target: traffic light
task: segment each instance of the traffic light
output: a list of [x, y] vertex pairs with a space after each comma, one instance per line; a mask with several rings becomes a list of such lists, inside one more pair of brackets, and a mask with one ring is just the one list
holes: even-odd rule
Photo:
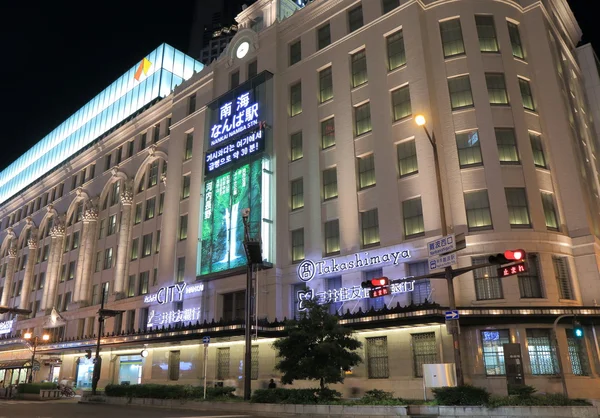
[[516, 249], [514, 250], [507, 250], [502, 254], [498, 254], [488, 257], [488, 263], [502, 265], [525, 260], [526, 256], [526, 252], [521, 249]]
[[92, 355], [92, 350], [88, 349], [84, 351], [86, 352], [86, 355], [85, 356], [88, 360], [91, 359]]
[[375, 298], [388, 295], [390, 294], [390, 290], [389, 287], [383, 287], [381, 288], [373, 289], [369, 291], [369, 297], [371, 298]]
[[574, 321], [573, 326], [573, 333], [574, 337], [580, 339], [584, 337], [584, 330], [582, 326], [578, 321]]
[[363, 281], [361, 284], [362, 289], [363, 288], [367, 288], [372, 289], [385, 286], [389, 286], [390, 283], [388, 278], [386, 277], [382, 277], [380, 278], [375, 278], [367, 281]]

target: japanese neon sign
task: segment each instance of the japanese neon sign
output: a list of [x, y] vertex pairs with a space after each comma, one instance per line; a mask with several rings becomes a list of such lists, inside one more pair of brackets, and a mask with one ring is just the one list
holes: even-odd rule
[[157, 312], [153, 310], [149, 312], [147, 324], [148, 327], [159, 326], [166, 326], [174, 324], [196, 321], [200, 320], [201, 310], [200, 306], [191, 308], [176, 310], [165, 312]]
[[527, 272], [527, 265], [523, 262], [521, 263], [510, 266], [498, 268], [497, 273], [498, 271], [498, 277], [502, 278], [503, 277], [507, 277], [518, 274], [522, 273]]
[[258, 130], [240, 139], [232, 141], [230, 144], [222, 146], [206, 154], [205, 161], [205, 174], [209, 174], [215, 170], [224, 168], [237, 161], [256, 153], [263, 151], [265, 146], [264, 139], [264, 134], [263, 130]]
[[14, 321], [15, 320], [10, 320], [8, 321], [0, 322], [0, 335], [3, 334], [7, 334], [11, 332], [13, 327]]
[[258, 103], [251, 102], [250, 97], [250, 91], [242, 94], [234, 101], [224, 103], [219, 109], [219, 121], [211, 126], [210, 137], [210, 148], [235, 136], [243, 133], [249, 129], [254, 127], [258, 127], [259, 123], [258, 116]]

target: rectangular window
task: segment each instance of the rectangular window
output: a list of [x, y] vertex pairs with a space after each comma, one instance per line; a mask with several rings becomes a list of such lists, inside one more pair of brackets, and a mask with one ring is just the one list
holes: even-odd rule
[[448, 83], [450, 95], [451, 103], [452, 110], [456, 110], [464, 108], [473, 107], [474, 102], [473, 101], [471, 89], [470, 79], [468, 75], [463, 75], [465, 76], [461, 76], [448, 79]]
[[223, 317], [224, 321], [232, 321], [237, 320], [244, 319], [245, 313], [245, 296], [246, 294], [243, 290], [241, 291], [223, 294]]
[[47, 261], [49, 256], [49, 244], [45, 244], [43, 248], [43, 252], [42, 261]]
[[140, 272], [139, 287], [139, 293], [140, 295], [144, 295], [148, 293], [149, 291], [149, 271], [145, 271], [141, 273]]
[[135, 209], [134, 224], [138, 224], [141, 222], [142, 218], [142, 202], [140, 202], [136, 204]]
[[40, 272], [39, 276], [38, 289], [39, 290], [43, 289], [45, 285], [45, 272]]
[[133, 333], [135, 330], [135, 309], [127, 311], [126, 322], [126, 328], [125, 332], [128, 333]]
[[459, 17], [454, 19], [440, 22], [440, 30], [443, 49], [445, 58], [461, 55], [465, 53], [461, 25]]
[[130, 140], [128, 144], [128, 157], [129, 157], [133, 156], [134, 152], [134, 147], [135, 143], [134, 140]]
[[333, 88], [332, 67], [330, 66], [320, 71], [319, 72], [319, 100], [321, 104], [333, 98]]
[[111, 268], [113, 264], [112, 262], [113, 260], [113, 249], [112, 247], [104, 250], [104, 263], [103, 267], [105, 270]]
[[257, 62], [257, 60], [254, 60], [248, 64], [247, 71], [247, 75], [248, 79], [250, 79], [256, 76], [258, 71]]
[[[497, 275], [497, 269], [494, 267], [484, 267], [473, 270], [473, 274], [475, 283], [476, 296], [477, 300], [486, 300], [503, 299], [503, 293], [501, 280]], [[472, 259], [472, 265], [487, 264], [488, 262], [486, 257], [478, 257]]]
[[191, 195], [190, 194], [191, 175], [189, 174], [188, 174], [184, 176], [183, 177], [182, 183], [181, 198], [182, 200], [187, 198]]
[[391, 71], [397, 68], [404, 66], [406, 63], [406, 57], [404, 41], [403, 36], [402, 30], [390, 35], [386, 38], [387, 52], [388, 70]]
[[541, 192], [541, 195], [543, 206], [545, 218], [545, 222], [547, 229], [555, 231], [559, 231], [559, 224], [558, 217], [556, 212], [554, 199], [552, 193], [545, 192]]
[[153, 270], [153, 276], [152, 285], [155, 286], [158, 284], [158, 270], [159, 269], [155, 268]]
[[100, 272], [103, 264], [103, 255], [102, 251], [98, 251], [96, 255], [96, 261], [95, 268], [95, 272]]
[[324, 223], [324, 227], [325, 243], [325, 252], [326, 256], [336, 255], [340, 253], [340, 243], [339, 220], [335, 219]]
[[383, 336], [384, 337], [376, 337], [366, 338], [366, 352], [368, 376], [369, 379], [384, 379], [389, 377], [388, 355], [387, 344], [387, 337]]
[[376, 184], [374, 154], [370, 154], [363, 157], [358, 157], [359, 183], [359, 189], [361, 190], [370, 187], [377, 185]]
[[130, 275], [128, 279], [128, 288], [127, 297], [133, 297], [135, 296], [136, 284], [136, 275], [134, 274], [135, 275]]
[[436, 336], [434, 332], [425, 333], [411, 334], [412, 349], [413, 353], [414, 375], [416, 377], [423, 377], [423, 364], [438, 364], [438, 350], [436, 342]]
[[376, 208], [371, 210], [363, 212], [360, 212], [361, 229], [362, 243], [363, 248], [379, 245], [380, 241], [379, 233], [378, 216], [378, 209]]
[[495, 28], [494, 17], [490, 15], [482, 16], [484, 15], [476, 15], [475, 18], [480, 48], [480, 52], [498, 52], [499, 50]]
[[138, 258], [139, 238], [136, 238], [132, 240], [131, 252], [131, 256], [130, 258], [131, 260], [135, 260]]
[[360, 5], [348, 11], [348, 28], [350, 33], [358, 29], [363, 26], [363, 18], [362, 5]]
[[197, 95], [193, 94], [188, 98], [188, 115], [194, 113], [196, 109], [196, 96]]
[[185, 278], [185, 257], [179, 257], [177, 258], [176, 277], [176, 283], [180, 283], [184, 282]]
[[383, 0], [382, 3], [382, 10], [383, 14], [385, 14], [389, 12], [398, 7], [399, 7], [400, 1], [401, 0]]
[[509, 216], [510, 225], [513, 227], [521, 227], [529, 228], [531, 225], [525, 188], [505, 188], [505, 192]]
[[148, 188], [155, 186], [158, 182], [158, 174], [159, 162], [160, 161], [156, 160], [155, 161], [151, 163], [149, 167], [148, 178]]
[[557, 282], [557, 286], [559, 291], [559, 295], [560, 299], [570, 300], [574, 300], [574, 298], [571, 281], [570, 274], [570, 270], [568, 264], [568, 259], [565, 257], [553, 257], [553, 263], [555, 275]]
[[75, 275], [76, 262], [75, 261], [71, 261], [69, 264], [68, 271], [67, 280], [69, 281], [74, 279]]
[[393, 116], [393, 120], [396, 121], [407, 117], [411, 115], [412, 113], [410, 94], [409, 87], [407, 84], [406, 86], [402, 87], [391, 92], [392, 102]]
[[146, 257], [151, 255], [152, 251], [152, 239], [154, 234], [151, 233], [143, 235], [142, 240], [142, 258]]
[[524, 108], [531, 111], [535, 112], [536, 110], [534, 101], [531, 90], [530, 83], [529, 81], [519, 77], [519, 85]]
[[520, 293], [521, 298], [543, 298], [541, 279], [539, 275], [539, 270], [538, 255], [533, 253], [527, 253], [527, 259], [528, 271], [524, 273], [518, 274], [518, 277]]
[[529, 132], [529, 134], [533, 155], [534, 162], [535, 166], [542, 168], [547, 168], [547, 164], [543, 147], [541, 136], [535, 133]]
[[291, 240], [292, 262], [299, 262], [305, 258], [304, 249], [304, 232], [303, 228], [302, 228], [291, 231]]
[[153, 197], [147, 200], [146, 199], [145, 214], [145, 220], [149, 220], [155, 217], [155, 205], [156, 199], [157, 198]]
[[478, 131], [470, 131], [472, 132], [458, 133], [456, 135], [456, 139], [460, 166], [462, 168], [483, 165]]
[[403, 217], [404, 223], [404, 234], [406, 239], [424, 235], [424, 224], [421, 197], [412, 199], [408, 200], [402, 202]]
[[98, 239], [100, 239], [104, 237], [106, 232], [106, 219], [101, 219], [99, 223], [99, 230]]
[[337, 179], [337, 171], [336, 167], [332, 167], [323, 171], [323, 196], [324, 200], [328, 200], [332, 199], [337, 198], [338, 194]]
[[140, 139], [139, 150], [141, 151], [145, 149], [147, 144], [146, 137], [147, 139], [146, 133], [142, 133]]
[[302, 131], [295, 133], [290, 136], [290, 158], [292, 162], [301, 159], [303, 156]]
[[168, 377], [170, 381], [178, 381], [180, 376], [180, 361], [181, 355], [180, 351], [169, 351], [168, 364]]
[[157, 230], [156, 234], [157, 234], [155, 246], [155, 253], [159, 253], [160, 247], [161, 230]]
[[334, 116], [330, 118], [321, 122], [321, 145], [322, 149], [326, 149], [335, 145], [335, 123]]
[[518, 164], [520, 163], [514, 128], [495, 128], [495, 132], [500, 164]]
[[156, 124], [154, 127], [153, 132], [153, 143], [159, 142], [158, 141], [160, 137], [160, 124]]
[[187, 239], [187, 233], [188, 215], [186, 214], [180, 216], [179, 225], [179, 229], [178, 234], [179, 240], [183, 240]]
[[104, 171], [108, 171], [111, 167], [111, 160], [112, 156], [113, 155], [109, 154], [105, 156], [105, 160]]
[[546, 328], [542, 329], [526, 329], [528, 354], [530, 360], [532, 375], [557, 375], [559, 369], [554, 346], [551, 341], [551, 330]]
[[318, 50], [322, 49], [331, 44], [331, 36], [330, 25], [329, 23], [325, 25], [318, 29], [317, 34], [318, 46]]
[[477, 190], [479, 191], [465, 192], [464, 195], [467, 220], [469, 231], [492, 229], [492, 221], [489, 200], [487, 190]]
[[511, 22], [507, 22], [509, 35], [512, 49], [513, 56], [520, 59], [524, 60], [525, 56], [524, 49], [522, 44], [518, 25]]
[[585, 339], [581, 338], [575, 337], [573, 329], [565, 329], [566, 333], [568, 346], [568, 352], [573, 374], [577, 376], [590, 376], [590, 366]]
[[366, 83], [368, 80], [367, 67], [366, 50], [364, 49], [351, 55], [351, 65], [352, 83], [352, 87], [355, 88], [361, 85]]
[[504, 356], [503, 344], [507, 344], [510, 343], [510, 337], [509, 330], [483, 330], [481, 333], [483, 360], [485, 369], [486, 376], [501, 376], [506, 374]]
[[365, 103], [365, 104], [354, 107], [355, 129], [355, 136], [359, 136], [366, 133], [371, 132], [372, 128], [371, 120], [370, 107], [370, 102]]
[[295, 210], [300, 209], [304, 207], [303, 181], [304, 179], [300, 178], [291, 181], [290, 189], [291, 191], [291, 210]]
[[193, 132], [186, 134], [186, 138], [184, 154], [184, 161], [190, 160], [192, 158], [193, 144]]
[[397, 144], [397, 155], [399, 176], [402, 177], [418, 173], [418, 166], [416, 148], [414, 139], [413, 139]]
[[110, 201], [110, 205], [112, 206], [119, 203], [120, 193], [120, 181], [115, 181], [111, 186]]
[[509, 103], [508, 96], [506, 88], [505, 77], [503, 73], [486, 73], [485, 75], [487, 88], [488, 92], [489, 101], [491, 105], [508, 105]]
[[117, 215], [115, 214], [108, 217], [108, 229], [107, 236], [109, 236], [115, 234], [117, 231]]
[[302, 93], [301, 82], [293, 84], [290, 88], [290, 116], [296, 116], [302, 112]]
[[230, 88], [232, 89], [237, 87], [240, 83], [240, 75], [239, 71], [234, 71], [236, 72], [231, 73], [230, 78]]
[[[430, 281], [429, 279], [422, 279], [416, 281], [414, 285], [414, 290], [410, 294], [410, 300], [413, 305], [421, 305], [432, 301], [432, 291]], [[409, 276], [415, 277], [425, 275], [429, 273], [429, 267], [427, 261], [408, 263], [408, 270]]]
[[217, 364], [216, 379], [221, 381], [229, 378], [230, 360], [230, 347], [224, 348], [217, 348]]
[[301, 50], [301, 40], [298, 40], [289, 45], [289, 65], [291, 66], [301, 61], [302, 57]]
[[74, 231], [72, 236], [71, 249], [72, 250], [76, 249], [79, 247], [80, 235], [80, 231]]

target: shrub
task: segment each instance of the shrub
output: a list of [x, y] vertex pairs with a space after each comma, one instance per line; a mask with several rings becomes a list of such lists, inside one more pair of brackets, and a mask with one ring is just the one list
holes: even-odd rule
[[[235, 397], [234, 393], [236, 389], [235, 387], [207, 387], [207, 399], [231, 398]], [[198, 387], [200, 390], [201, 397], [203, 397], [203, 391], [204, 391], [203, 387]]]
[[296, 404], [307, 404], [328, 403], [337, 401], [341, 398], [341, 394], [335, 390], [327, 389], [322, 390], [318, 389], [288, 389], [279, 388], [275, 389], [260, 389], [254, 391], [251, 398], [251, 402], [258, 403], [273, 403]]
[[436, 388], [433, 389], [434, 396], [439, 405], [456, 406], [478, 406], [487, 404], [490, 398], [490, 393], [485, 389], [476, 387], [469, 385], [462, 385], [464, 386]]
[[512, 396], [498, 397], [492, 397], [488, 404], [489, 407], [494, 408], [505, 406], [587, 406], [591, 405], [588, 401], [581, 399], [570, 399], [560, 394], [549, 394], [545, 395], [535, 395], [527, 397]]
[[380, 401], [393, 399], [393, 393], [375, 389], [373, 390], [366, 391], [362, 399], [365, 400]]
[[521, 398], [528, 398], [532, 396], [537, 390], [535, 387], [528, 385], [509, 385], [508, 390], [508, 394], [517, 396]]
[[57, 384], [48, 382], [49, 383], [22, 383], [18, 385], [18, 393], [25, 394], [39, 394], [41, 390], [52, 390], [57, 388]]
[[[171, 399], [203, 399], [203, 387], [187, 385], [172, 385], [150, 384], [126, 385], [118, 385], [110, 384], [105, 387], [105, 392], [107, 396], [117, 397], [140, 398]], [[220, 387], [216, 388], [212, 387], [207, 389], [207, 399], [213, 399], [225, 397], [233, 398], [233, 393], [236, 389], [233, 387]]]

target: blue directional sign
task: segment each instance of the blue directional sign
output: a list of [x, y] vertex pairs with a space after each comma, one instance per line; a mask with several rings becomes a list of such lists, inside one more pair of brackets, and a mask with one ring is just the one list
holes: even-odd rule
[[455, 320], [459, 319], [459, 311], [457, 310], [452, 310], [450, 311], [446, 311], [445, 314], [445, 319], [448, 320]]
[[202, 339], [203, 343], [205, 344], [209, 344], [210, 342], [210, 336], [204, 336]]

